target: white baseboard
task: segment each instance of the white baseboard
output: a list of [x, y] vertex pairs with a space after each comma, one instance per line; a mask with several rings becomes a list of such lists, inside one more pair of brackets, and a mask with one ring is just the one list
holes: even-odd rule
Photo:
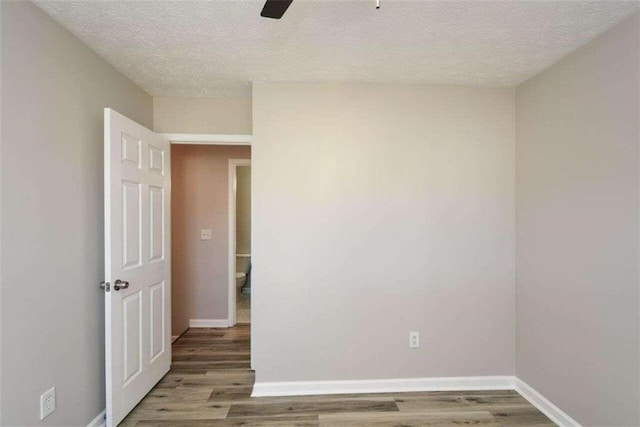
[[537, 391], [523, 381], [515, 377], [515, 390], [556, 424], [561, 427], [581, 427], [581, 425]]
[[514, 376], [479, 376], [477, 377], [451, 377], [384, 379], [370, 380], [324, 381], [278, 382], [255, 382], [251, 397], [331, 394], [374, 393], [425, 391], [508, 390], [514, 389]]
[[189, 328], [228, 328], [230, 325], [228, 319], [189, 319]]
[[106, 425], [106, 410], [103, 410], [100, 414], [93, 419], [87, 426], [88, 427], [105, 427]]

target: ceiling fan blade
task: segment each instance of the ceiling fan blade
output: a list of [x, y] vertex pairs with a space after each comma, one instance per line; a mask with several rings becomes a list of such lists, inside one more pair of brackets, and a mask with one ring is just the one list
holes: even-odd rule
[[280, 19], [284, 14], [292, 2], [294, 0], [266, 0], [265, 4], [260, 15], [264, 17], [276, 19]]

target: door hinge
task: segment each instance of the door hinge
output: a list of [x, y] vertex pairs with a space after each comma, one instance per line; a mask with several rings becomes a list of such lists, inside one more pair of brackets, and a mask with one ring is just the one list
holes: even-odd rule
[[110, 292], [110, 282], [103, 281], [99, 283], [100, 288], [105, 289], [105, 292]]

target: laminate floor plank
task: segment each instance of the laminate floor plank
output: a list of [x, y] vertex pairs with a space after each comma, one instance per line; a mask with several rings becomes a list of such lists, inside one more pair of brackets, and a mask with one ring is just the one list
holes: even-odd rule
[[225, 377], [209, 376], [206, 373], [201, 375], [197, 375], [179, 376], [173, 379], [168, 379], [162, 384], [168, 387], [169, 385], [173, 388], [178, 387], [200, 387], [207, 386], [213, 388], [251, 387], [253, 386], [253, 379], [246, 378], [241, 376], [229, 376]]
[[400, 410], [406, 412], [420, 412], [428, 410], [438, 411], [445, 410], [459, 409], [463, 408], [469, 410], [506, 410], [510, 408], [527, 408], [532, 405], [517, 393], [508, 395], [485, 395], [460, 392], [459, 394], [439, 395], [431, 395], [427, 394], [420, 397], [400, 397], [395, 399]]
[[238, 401], [244, 401], [242, 402], [250, 401], [253, 387], [249, 386], [250, 387], [217, 388], [211, 389], [208, 399], [209, 401], [214, 402], [235, 403]]
[[211, 380], [207, 380], [204, 373], [176, 373], [172, 371], [164, 377], [153, 389], [164, 388], [175, 388], [181, 386], [184, 382], [184, 384], [195, 383], [195, 384], [202, 383], [207, 384], [211, 383]]
[[[199, 420], [185, 420], [180, 422], [179, 427], [319, 427], [318, 416], [282, 416], [280, 417], [274, 417], [267, 419], [250, 418], [246, 419]], [[144, 420], [131, 427], [177, 427], [175, 421], [171, 420]]]
[[226, 379], [235, 379], [245, 381], [249, 384], [253, 386], [255, 379], [255, 373], [250, 370], [211, 370], [206, 373], [204, 377], [211, 379], [225, 380]]
[[284, 399], [280, 402], [274, 403], [235, 403], [231, 405], [228, 415], [230, 417], [259, 417], [272, 416], [282, 414], [307, 414], [307, 415], [332, 413], [357, 412], [385, 412], [398, 411], [398, 408], [394, 400], [389, 398], [381, 398], [369, 400], [361, 399], [355, 399], [351, 400], [338, 398], [333, 400], [317, 401], [310, 399], [293, 403], [289, 402]]
[[190, 356], [198, 357], [199, 356], [212, 356], [217, 358], [221, 358], [227, 356], [231, 356], [236, 358], [232, 360], [248, 360], [250, 357], [250, 352], [240, 351], [233, 352], [229, 351], [224, 351], [217, 349], [204, 349], [200, 347], [194, 346], [192, 347], [185, 347], [178, 351], [174, 351], [172, 355], [182, 358], [186, 358]]
[[450, 411], [452, 412], [401, 413], [397, 414], [391, 413], [384, 413], [376, 414], [367, 412], [363, 413], [332, 414], [319, 416], [320, 427], [340, 427], [344, 426], [357, 427], [396, 427], [400, 426], [405, 427], [420, 427], [424, 426], [435, 427], [450, 427], [462, 425], [476, 425], [484, 427], [498, 427], [501, 425], [496, 423], [494, 418], [488, 411]]
[[332, 403], [337, 401], [350, 402], [364, 401], [369, 402], [395, 402], [395, 395], [363, 394], [339, 395], [332, 395], [314, 395], [298, 396], [276, 397], [252, 397], [248, 398], [243, 401], [237, 401], [232, 403], [239, 404], [266, 405], [275, 405], [284, 403], [294, 405], [313, 403], [323, 404], [324, 403]]
[[491, 410], [490, 412], [501, 425], [507, 427], [519, 426], [534, 427], [548, 427], [555, 426], [555, 424], [537, 409], [530, 404], [529, 407], [519, 408], [512, 408], [505, 410]]
[[144, 400], [126, 417], [133, 419], [155, 420], [159, 419], [176, 420], [182, 420], [195, 419], [204, 420], [221, 419], [226, 417], [230, 406], [207, 401], [201, 402], [145, 402]]
[[550, 420], [513, 390], [495, 390], [464, 392], [456, 391], [296, 396], [251, 398], [256, 375], [250, 369], [250, 325], [238, 325], [229, 329], [211, 328], [189, 329], [172, 344], [173, 362], [170, 371], [121, 423], [119, 427], [230, 427], [234, 426], [257, 427], [351, 427], [360, 426], [383, 427], [447, 427], [463, 425], [477, 425], [481, 427], [513, 426], [546, 427], [554, 425]]
[[250, 362], [227, 361], [215, 362], [183, 362], [179, 361], [172, 364], [172, 369], [176, 372], [185, 372], [185, 373], [197, 371], [199, 372], [204, 371], [220, 369], [250, 369]]
[[140, 420], [127, 417], [117, 426], [120, 427], [137, 427], [136, 425]]
[[224, 362], [229, 361], [238, 362], [238, 358], [239, 354], [235, 353], [215, 354], [211, 354], [207, 353], [178, 354], [174, 354], [172, 360], [175, 362]]
[[204, 402], [208, 401], [211, 394], [211, 391], [209, 387], [191, 388], [177, 387], [175, 388], [155, 388], [141, 401], [139, 405], [143, 405], [147, 403], [173, 403]]

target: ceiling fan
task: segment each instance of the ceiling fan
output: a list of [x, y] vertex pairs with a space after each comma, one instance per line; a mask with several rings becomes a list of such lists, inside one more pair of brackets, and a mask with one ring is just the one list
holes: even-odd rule
[[266, 0], [263, 8], [261, 12], [261, 16], [274, 19], [280, 19], [284, 14], [292, 2], [294, 0]]
[[[266, 1], [261, 12], [261, 16], [274, 19], [280, 19], [284, 14], [292, 2], [294, 0], [266, 0]], [[380, 9], [380, 0], [376, 0], [376, 9]]]

